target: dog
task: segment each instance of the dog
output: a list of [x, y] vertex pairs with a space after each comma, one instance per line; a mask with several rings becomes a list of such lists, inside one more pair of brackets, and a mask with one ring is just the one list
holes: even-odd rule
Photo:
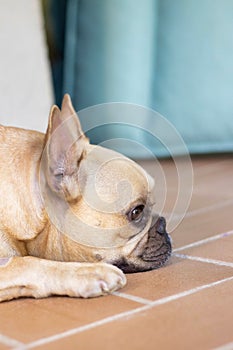
[[167, 232], [165, 219], [154, 212], [155, 199], [154, 180], [135, 162], [112, 150], [91, 144], [83, 132], [77, 115], [72, 105], [70, 97], [66, 93], [60, 110], [56, 105], [52, 107], [46, 134], [17, 128], [0, 126], [0, 150], [1, 160], [0, 185], [0, 302], [21, 297], [43, 298], [53, 295], [61, 295], [87, 298], [100, 296], [114, 292], [126, 284], [125, 273], [140, 272], [155, 269], [163, 265], [171, 254], [171, 242]]

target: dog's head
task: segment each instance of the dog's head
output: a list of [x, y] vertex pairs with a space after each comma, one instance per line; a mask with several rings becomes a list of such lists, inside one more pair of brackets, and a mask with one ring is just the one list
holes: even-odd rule
[[157, 268], [163, 265], [171, 254], [171, 245], [169, 237], [166, 231], [166, 223], [164, 218], [160, 217], [154, 213], [155, 198], [154, 181], [141, 167], [131, 160], [116, 152], [99, 146], [91, 145], [81, 129], [80, 123], [71, 103], [69, 96], [65, 94], [61, 110], [56, 106], [52, 108], [45, 140], [44, 150], [41, 162], [41, 180], [48, 217], [60, 232], [64, 233], [69, 242], [70, 259], [75, 260], [75, 252], [82, 251], [85, 256], [85, 260], [109, 262], [119, 267], [126, 272], [133, 272], [144, 271]]

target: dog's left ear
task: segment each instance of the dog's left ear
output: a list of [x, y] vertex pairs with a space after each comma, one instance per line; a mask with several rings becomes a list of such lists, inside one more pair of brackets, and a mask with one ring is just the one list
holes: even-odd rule
[[67, 200], [71, 200], [77, 198], [79, 194], [78, 177], [78, 166], [85, 153], [85, 148], [89, 142], [82, 130], [80, 122], [71, 102], [70, 96], [66, 94], [63, 99], [61, 110], [56, 106], [53, 106], [50, 113], [48, 129], [47, 129], [45, 141], [46, 143], [45, 147], [47, 168], [46, 173], [47, 180], [50, 187], [53, 191]]

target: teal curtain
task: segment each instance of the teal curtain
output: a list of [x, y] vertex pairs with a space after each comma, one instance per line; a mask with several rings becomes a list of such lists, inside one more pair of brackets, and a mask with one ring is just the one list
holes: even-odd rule
[[[228, 152], [233, 151], [233, 0], [67, 0], [63, 90], [71, 94], [76, 109], [80, 110], [97, 104], [109, 102], [125, 102], [144, 106], [157, 111], [167, 118], [182, 136], [191, 153]], [[148, 146], [148, 137], [140, 131], [130, 128], [119, 128], [117, 136], [112, 125], [105, 132], [105, 138], [126, 136]], [[143, 113], [139, 128], [153, 131], [156, 126], [156, 118]], [[166, 155], [166, 150], [150, 143], [151, 150], [158, 155]], [[102, 141], [101, 131], [95, 130], [93, 137], [95, 142]], [[129, 146], [131, 156], [137, 156], [133, 146]], [[127, 121], [134, 123], [134, 115], [130, 114]], [[80, 113], [85, 125], [86, 113]], [[108, 116], [104, 115], [103, 122], [108, 123]], [[99, 118], [101, 114], [92, 117]]]

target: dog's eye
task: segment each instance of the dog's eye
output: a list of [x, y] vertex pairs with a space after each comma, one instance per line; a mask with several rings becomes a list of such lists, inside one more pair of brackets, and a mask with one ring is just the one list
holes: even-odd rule
[[131, 210], [128, 214], [128, 219], [131, 221], [139, 221], [142, 217], [144, 209], [144, 205], [139, 205], [137, 206]]

